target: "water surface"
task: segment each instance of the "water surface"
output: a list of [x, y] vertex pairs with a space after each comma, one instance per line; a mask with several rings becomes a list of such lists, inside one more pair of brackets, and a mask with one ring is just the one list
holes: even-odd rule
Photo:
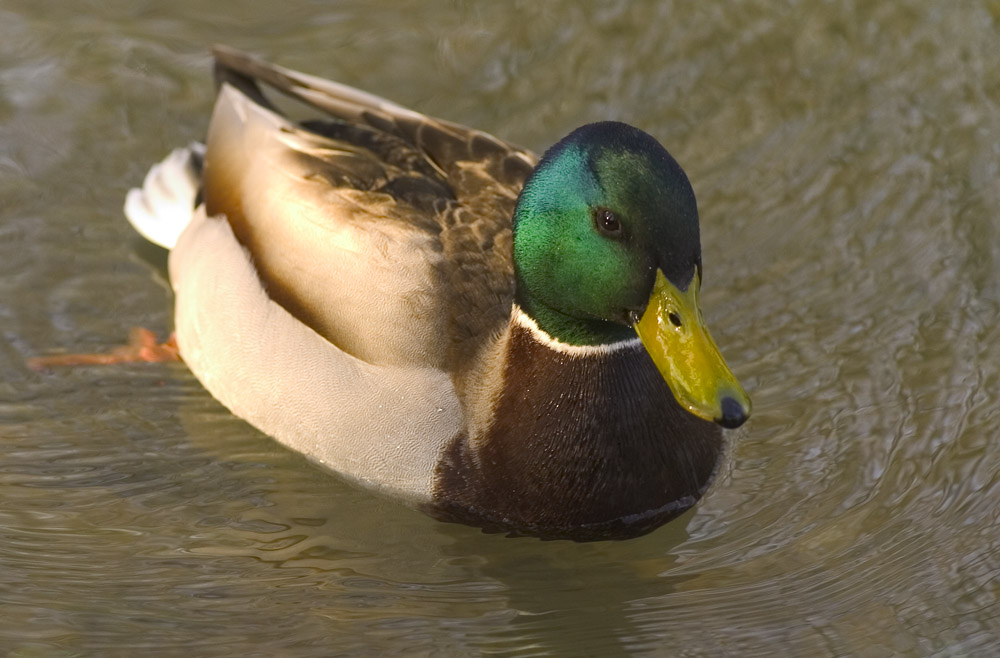
[[[996, 447], [1000, 369], [1000, 31], [998, 2], [855, 2], [611, 3], [455, 3], [281, 2], [83, 2], [3, 0], [0, 14], [0, 649], [14, 656], [136, 655], [191, 656], [736, 655], [972, 656], [1000, 650], [1000, 459]], [[163, 277], [163, 255], [137, 239], [120, 214], [124, 193], [170, 148], [201, 136], [213, 101], [207, 46], [216, 41], [247, 49], [297, 68], [357, 85], [424, 111], [481, 128], [540, 151], [580, 123], [609, 118], [632, 122], [657, 136], [687, 169], [700, 201], [705, 269], [704, 306], [716, 340], [754, 400], [755, 416], [731, 438], [721, 475], [698, 507], [639, 540], [584, 545], [508, 539], [437, 521], [344, 484], [227, 414], [180, 364], [30, 372], [23, 359], [59, 346], [85, 352], [117, 344], [133, 324], [169, 332], [171, 298]]]

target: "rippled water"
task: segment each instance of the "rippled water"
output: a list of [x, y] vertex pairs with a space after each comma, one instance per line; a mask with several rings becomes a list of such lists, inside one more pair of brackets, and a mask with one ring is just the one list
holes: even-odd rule
[[[1000, 3], [967, 1], [655, 3], [451, 3], [279, 2], [86, 2], [3, 0], [0, 14], [0, 649], [14, 656], [135, 655], [261, 656], [667, 655], [987, 655], [1000, 651], [1000, 458], [995, 447], [1000, 369]], [[722, 474], [699, 506], [670, 525], [634, 541], [584, 545], [498, 537], [438, 521], [342, 484], [233, 418], [207, 395], [182, 365], [71, 369], [40, 375], [25, 369], [23, 359], [58, 346], [84, 352], [119, 343], [133, 324], [168, 332], [171, 306], [160, 253], [142, 244], [120, 216], [123, 195], [168, 148], [201, 136], [212, 101], [207, 45], [217, 41], [248, 49], [290, 66], [356, 84], [427, 112], [486, 129], [539, 150], [582, 122], [610, 117], [635, 123], [659, 137], [689, 171], [703, 211], [706, 312], [717, 340], [754, 399], [756, 416], [732, 438]]]

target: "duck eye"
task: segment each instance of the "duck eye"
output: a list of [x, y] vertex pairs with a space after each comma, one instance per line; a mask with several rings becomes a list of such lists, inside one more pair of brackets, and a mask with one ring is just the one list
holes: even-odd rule
[[621, 235], [622, 229], [621, 223], [616, 213], [610, 210], [603, 208], [598, 208], [595, 212], [594, 218], [596, 226], [602, 233], [611, 237], [617, 237]]

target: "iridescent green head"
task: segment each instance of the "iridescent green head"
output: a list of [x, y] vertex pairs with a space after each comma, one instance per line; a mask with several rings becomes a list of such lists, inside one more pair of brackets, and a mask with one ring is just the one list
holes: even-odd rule
[[516, 301], [544, 332], [558, 341], [571, 345], [604, 345], [639, 336], [680, 403], [698, 416], [736, 427], [749, 415], [750, 401], [735, 380], [704, 327], [697, 301], [701, 267], [699, 224], [695, 196], [686, 175], [669, 153], [649, 134], [620, 122], [602, 122], [580, 127], [548, 150], [528, 179], [520, 195], [514, 217], [514, 259], [517, 282]]

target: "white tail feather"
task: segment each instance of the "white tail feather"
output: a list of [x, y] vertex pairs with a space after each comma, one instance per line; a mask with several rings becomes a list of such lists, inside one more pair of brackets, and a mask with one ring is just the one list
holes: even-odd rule
[[152, 166], [145, 178], [141, 188], [132, 188], [127, 195], [124, 208], [125, 215], [134, 228], [146, 239], [168, 249], [173, 248], [178, 238], [192, 218], [200, 182], [200, 163], [204, 155], [205, 146], [196, 142], [188, 146], [175, 149], [161, 162]]

